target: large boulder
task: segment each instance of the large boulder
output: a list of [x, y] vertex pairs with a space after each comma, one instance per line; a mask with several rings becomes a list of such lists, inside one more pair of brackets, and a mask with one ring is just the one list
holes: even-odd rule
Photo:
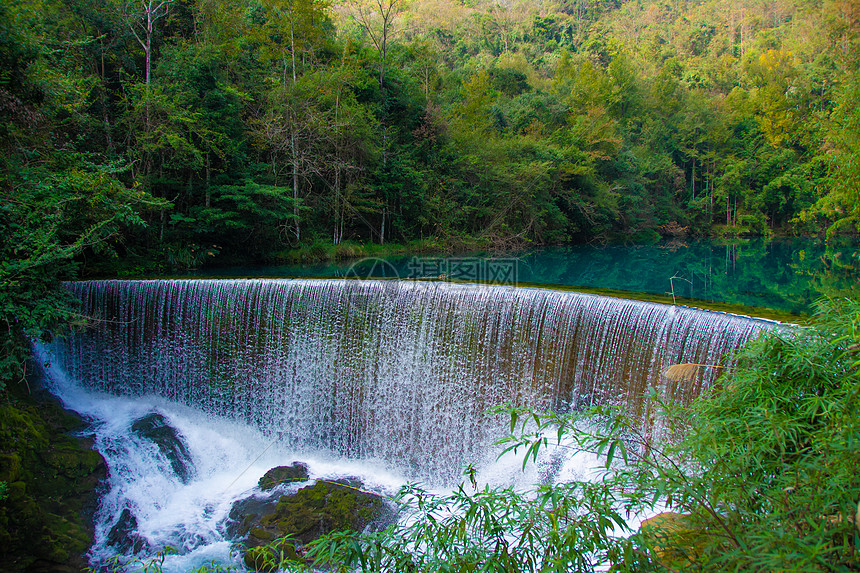
[[258, 483], [259, 487], [264, 491], [270, 490], [282, 484], [308, 481], [309, 477], [309, 469], [306, 464], [299, 462], [294, 462], [289, 466], [279, 466], [271, 469], [264, 474], [260, 479]]
[[364, 527], [381, 518], [386, 514], [387, 507], [381, 496], [362, 490], [360, 480], [339, 480], [335, 481], [319, 480], [315, 484], [299, 489], [295, 494], [282, 496], [272, 512], [262, 516], [257, 524], [249, 531], [248, 546], [260, 545], [277, 538], [287, 536], [302, 545], [331, 532], [344, 530], [361, 531]]
[[275, 571], [281, 560], [301, 560], [301, 550], [304, 545], [328, 533], [335, 531], [351, 531], [360, 532], [369, 526], [382, 527], [391, 523], [397, 511], [382, 497], [362, 489], [362, 483], [356, 479], [340, 479], [335, 481], [319, 480], [291, 494], [247, 498], [236, 503], [231, 511], [232, 531], [238, 538], [244, 538], [246, 547], [245, 562], [249, 568], [260, 571]]
[[108, 471], [100, 454], [92, 449], [92, 439], [77, 437], [86, 432], [86, 423], [77, 415], [64, 409], [54, 398], [43, 391], [30, 392], [24, 384], [10, 384], [0, 406], [0, 481], [7, 484], [4, 497], [0, 502], [0, 571], [12, 573], [27, 571], [78, 572], [87, 566], [85, 555], [93, 540], [92, 516], [97, 507], [98, 495]]
[[255, 526], [261, 517], [274, 511], [280, 498], [280, 492], [261, 496], [255, 495], [234, 502], [231, 508], [226, 528], [227, 536], [234, 540], [245, 540], [251, 528]]

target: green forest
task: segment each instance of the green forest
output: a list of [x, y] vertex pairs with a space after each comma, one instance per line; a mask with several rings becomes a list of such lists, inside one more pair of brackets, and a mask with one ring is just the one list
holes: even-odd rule
[[306, 256], [346, 256], [353, 244], [468, 246], [492, 249], [610, 239], [645, 240], [671, 235], [856, 234], [860, 225], [860, 111], [853, 105], [860, 95], [858, 45], [860, 6], [849, 0], [754, 0], [660, 1], [569, 0], [526, 2], [376, 0], [334, 5], [321, 0], [139, 0], [16, 0], [0, 5], [0, 151], [4, 263], [43, 256], [77, 257], [85, 272], [104, 272], [106, 261], [136, 269], [169, 270], [237, 260], [275, 262]]

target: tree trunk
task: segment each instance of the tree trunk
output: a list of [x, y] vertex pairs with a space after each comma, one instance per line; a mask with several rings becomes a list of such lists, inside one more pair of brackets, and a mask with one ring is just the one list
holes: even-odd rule
[[692, 195], [692, 199], [694, 202], [696, 197], [695, 193], [696, 171], [695, 157], [692, 162], [691, 175], [692, 182], [691, 191]]
[[210, 177], [211, 169], [210, 156], [208, 152], [206, 154], [206, 176], [205, 203], [205, 207], [208, 208], [210, 207], [211, 198], [210, 183]]
[[292, 73], [292, 78], [294, 85], [297, 80], [296, 68], [295, 47], [294, 27], [293, 20], [293, 13], [290, 9], [290, 37], [291, 45]]
[[292, 176], [294, 205], [293, 209], [294, 219], [294, 232], [296, 240], [300, 241], [299, 205], [298, 201], [299, 197], [299, 176], [298, 172], [299, 168], [299, 163], [296, 151], [295, 131], [291, 131], [291, 146], [293, 161], [293, 172]]

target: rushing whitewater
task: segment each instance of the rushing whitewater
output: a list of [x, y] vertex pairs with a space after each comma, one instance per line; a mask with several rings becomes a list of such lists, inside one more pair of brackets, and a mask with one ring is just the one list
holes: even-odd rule
[[666, 399], [689, 401], [714, 379], [715, 369], [704, 369], [697, 380], [681, 385], [667, 382], [660, 373], [675, 363], [716, 364], [770, 322], [727, 314], [576, 293], [514, 287], [399, 281], [241, 279], [237, 280], [162, 280], [77, 282], [68, 286], [82, 302], [89, 327], [52, 345], [54, 367], [82, 388], [129, 396], [151, 395], [249, 425], [293, 451], [380, 462], [411, 478], [442, 484], [456, 479], [465, 463], [483, 461], [488, 443], [501, 434], [506, 420], [487, 418], [485, 409], [504, 402], [546, 408], [579, 408], [598, 403], [619, 403], [639, 410], [642, 391], [653, 385]]

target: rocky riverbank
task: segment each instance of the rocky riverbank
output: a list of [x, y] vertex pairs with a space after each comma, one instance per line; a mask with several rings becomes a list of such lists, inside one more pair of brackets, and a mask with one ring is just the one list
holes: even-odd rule
[[92, 542], [92, 515], [96, 508], [100, 485], [106, 474], [105, 462], [85, 434], [86, 424], [79, 416], [66, 410], [50, 395], [43, 391], [33, 389], [23, 381], [9, 386], [0, 399], [0, 482], [7, 484], [6, 494], [0, 501], [0, 570], [11, 573], [77, 572], [88, 566], [84, 556]]

